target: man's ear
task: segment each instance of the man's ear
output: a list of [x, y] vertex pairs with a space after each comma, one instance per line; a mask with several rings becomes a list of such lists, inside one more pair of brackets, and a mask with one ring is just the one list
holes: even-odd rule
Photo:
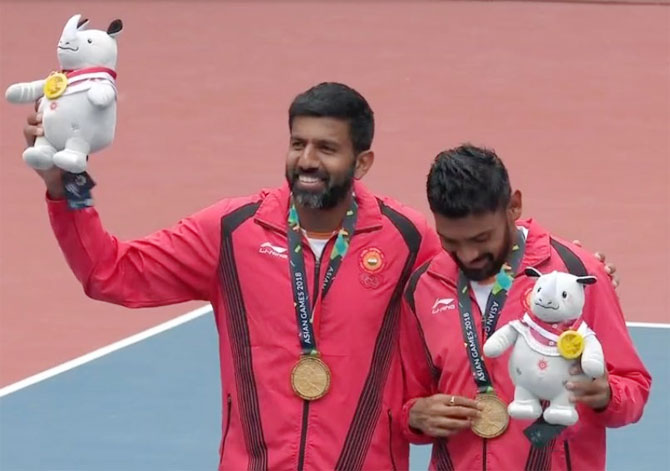
[[360, 153], [356, 158], [356, 164], [354, 174], [354, 178], [359, 179], [363, 178], [367, 173], [372, 166], [374, 162], [374, 151], [368, 150]]
[[520, 190], [515, 190], [510, 197], [510, 201], [508, 207], [508, 213], [511, 221], [516, 221], [521, 217], [522, 213], [522, 195]]

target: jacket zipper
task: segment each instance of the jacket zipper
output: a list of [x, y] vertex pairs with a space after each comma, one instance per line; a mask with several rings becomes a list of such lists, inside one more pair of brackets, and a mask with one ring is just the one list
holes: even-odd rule
[[572, 471], [571, 457], [570, 454], [569, 444], [567, 440], [565, 440], [564, 443], [564, 448], [566, 463], [566, 470], [568, 471]]
[[223, 459], [223, 455], [225, 448], [226, 439], [229, 431], [231, 417], [232, 401], [231, 394], [227, 394], [227, 405], [226, 424], [223, 436], [221, 445], [220, 460], [220, 465]]
[[[298, 462], [298, 471], [303, 471], [304, 463], [308, 423], [310, 403], [310, 401], [304, 400], [303, 405], [303, 412], [301, 434]], [[317, 258], [316, 257], [315, 270], [314, 294], [313, 298], [312, 309], [316, 306], [316, 302], [318, 298], [320, 289], [320, 267], [321, 257]]]
[[[483, 471], [487, 471], [487, 445], [488, 441], [485, 437], [482, 440], [482, 467]], [[481, 339], [479, 348], [481, 349], [486, 340], [486, 332], [485, 328], [486, 324], [483, 314], [480, 311], [481, 327]]]
[[389, 453], [391, 461], [393, 471], [396, 471], [397, 469], [394, 458], [393, 451], [393, 446], [392, 437], [393, 439], [392, 430], [392, 416], [391, 411], [389, 408], [387, 412], [388, 413], [389, 433]]
[[298, 466], [298, 471], [303, 471], [304, 465], [304, 458], [306, 442], [308, 422], [309, 410], [310, 401], [303, 400], [303, 409], [302, 424], [300, 444]]

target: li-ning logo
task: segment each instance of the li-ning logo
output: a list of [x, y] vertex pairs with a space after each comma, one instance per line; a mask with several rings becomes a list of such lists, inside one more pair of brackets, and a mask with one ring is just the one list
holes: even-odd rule
[[432, 313], [437, 314], [446, 310], [452, 310], [456, 308], [453, 298], [437, 298], [432, 308]]
[[286, 253], [289, 250], [286, 248], [275, 246], [269, 243], [270, 242], [266, 242], [261, 245], [259, 249], [259, 253], [273, 256], [285, 259], [289, 258]]

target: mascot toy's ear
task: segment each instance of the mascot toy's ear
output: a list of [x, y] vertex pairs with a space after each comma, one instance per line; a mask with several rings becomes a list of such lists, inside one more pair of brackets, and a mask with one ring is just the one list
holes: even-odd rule
[[525, 270], [525, 274], [530, 277], [538, 277], [542, 276], [542, 273], [536, 269], [532, 267], [527, 267]]
[[121, 33], [123, 28], [123, 24], [121, 20], [119, 19], [115, 19], [115, 20], [111, 22], [107, 30], [107, 34], [112, 37], [115, 38]]
[[585, 285], [589, 285], [593, 284], [597, 282], [597, 278], [594, 276], [582, 276], [576, 278], [577, 283], [583, 284]]
[[77, 25], [77, 30], [81, 30], [84, 29], [89, 22], [89, 20], [85, 18], [84, 19], [80, 19]]

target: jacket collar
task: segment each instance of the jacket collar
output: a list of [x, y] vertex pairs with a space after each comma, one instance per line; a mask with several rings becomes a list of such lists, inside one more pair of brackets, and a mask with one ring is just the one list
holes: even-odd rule
[[[269, 191], [261, 203], [255, 215], [255, 221], [259, 223], [272, 228], [285, 234], [288, 226], [287, 220], [290, 197], [290, 190], [287, 182], [280, 187]], [[366, 186], [359, 181], [354, 181], [354, 190], [358, 207], [358, 215], [355, 228], [355, 232], [359, 232], [375, 230], [382, 227], [382, 215], [379, 203], [374, 194], [368, 190]]]

